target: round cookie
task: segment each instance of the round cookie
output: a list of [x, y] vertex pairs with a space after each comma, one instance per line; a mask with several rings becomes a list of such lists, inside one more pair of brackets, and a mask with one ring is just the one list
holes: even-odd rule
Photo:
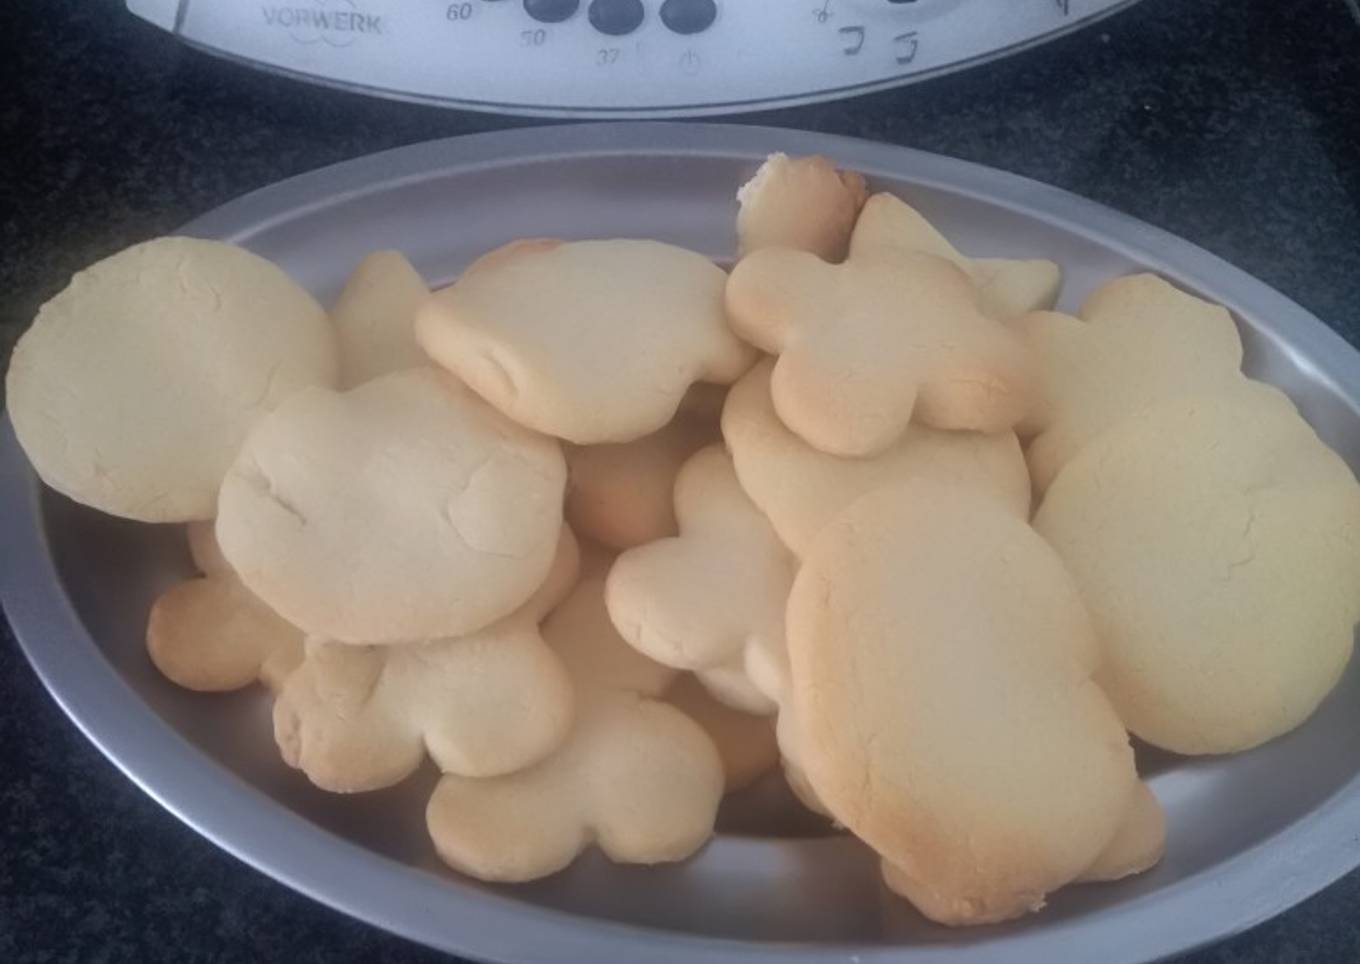
[[1036, 516], [1035, 526], [1066, 561], [1095, 620], [1105, 653], [1098, 677], [1130, 731], [1154, 745], [1185, 754], [1236, 752], [1278, 736], [1304, 721], [1333, 687], [1351, 656], [1360, 601], [1360, 489], [1350, 468], [1323, 444], [1286, 398], [1270, 387], [1242, 380], [1237, 390], [1213, 396], [1173, 398], [1127, 417], [1086, 446], [1057, 476]]
[[1030, 481], [1025, 459], [1013, 432], [986, 435], [968, 432], [947, 432], [912, 424], [884, 452], [868, 458], [848, 459], [824, 453], [802, 440], [779, 420], [770, 393], [771, 360], [759, 363], [730, 390], [721, 425], [742, 488], [766, 515], [783, 542], [798, 556], [805, 552], [820, 529], [859, 497], [881, 487], [921, 478], [974, 488], [993, 497], [1023, 520], [1030, 512]]
[[781, 152], [769, 156], [753, 177], [739, 189], [737, 197], [740, 206], [737, 218], [738, 250], [740, 256], [761, 248], [778, 247], [808, 251], [828, 261], [839, 261], [844, 257], [849, 239], [866, 194], [864, 178], [857, 173], [838, 171], [830, 160], [821, 156], [789, 157]]
[[339, 642], [383, 644], [467, 635], [518, 608], [543, 581], [553, 558], [561, 524], [565, 466], [559, 444], [513, 424], [445, 372], [415, 369], [384, 376], [345, 393], [312, 390], [299, 393], [262, 421], [250, 435], [222, 485], [216, 531], [224, 555], [247, 586], [283, 616], [309, 633]]
[[531, 428], [581, 445], [629, 441], [656, 431], [671, 420], [688, 388], [696, 381], [731, 383], [751, 365], [755, 354], [729, 331], [723, 309], [724, 272], [703, 256], [671, 245], [645, 240], [578, 241], [528, 240], [509, 244], [477, 260], [456, 283], [436, 293], [418, 315], [417, 338], [428, 354], [512, 419]]
[[610, 548], [624, 550], [676, 534], [673, 494], [674, 483], [681, 466], [696, 451], [717, 438], [713, 428], [698, 419], [681, 415], [658, 431], [631, 442], [567, 448], [568, 481], [565, 515], [575, 531]]
[[422, 277], [400, 251], [384, 250], [369, 254], [356, 265], [332, 308], [331, 317], [338, 338], [342, 387], [350, 388], [391, 372], [427, 365], [429, 360], [416, 342], [414, 328], [416, 314], [430, 293]]
[[319, 303], [275, 265], [233, 244], [171, 236], [135, 245], [75, 274], [69, 286], [42, 307], [32, 326], [17, 342], [6, 379], [9, 414], [20, 443], [43, 481], [76, 501], [114, 515], [152, 523], [212, 518], [219, 486], [248, 432], [259, 418], [304, 386], [333, 386], [339, 376], [335, 336]]
[[1098, 659], [1097, 639], [1073, 582], [1056, 555], [1023, 520], [975, 492], [920, 482], [877, 491], [859, 500], [821, 532], [795, 581], [788, 608], [788, 639], [800, 761], [818, 798], [840, 822], [875, 849], [890, 867], [889, 883], [931, 919], [952, 925], [1002, 921], [1040, 908], [1048, 893], [1079, 876], [1106, 849], [1123, 819], [1137, 780], [1129, 741], [1110, 703], [1090, 678]]

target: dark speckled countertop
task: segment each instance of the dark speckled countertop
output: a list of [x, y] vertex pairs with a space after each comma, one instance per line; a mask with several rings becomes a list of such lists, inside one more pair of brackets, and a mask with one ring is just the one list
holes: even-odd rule
[[[1148, 0], [1110, 21], [1009, 60], [902, 90], [835, 104], [750, 115], [745, 120], [865, 137], [963, 157], [1058, 185], [1185, 236], [1277, 287], [1360, 344], [1360, 27], [1345, 0]], [[0, 365], [39, 304], [63, 286], [74, 270], [131, 242], [171, 230], [200, 212], [280, 178], [354, 156], [419, 140], [529, 123], [373, 100], [255, 73], [190, 50], [126, 14], [119, 0], [16, 0], [0, 16]], [[337, 915], [235, 861], [158, 808], [93, 749], [45, 694], [5, 627], [0, 626], [0, 962], [184, 962], [437, 961], [443, 957]], [[1360, 874], [1353, 874], [1284, 916], [1189, 959], [1197, 964], [1360, 961]]]

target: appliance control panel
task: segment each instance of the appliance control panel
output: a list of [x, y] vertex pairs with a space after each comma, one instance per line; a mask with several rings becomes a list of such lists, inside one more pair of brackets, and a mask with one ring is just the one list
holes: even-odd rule
[[1135, 0], [454, 0], [126, 0], [129, 10], [195, 46], [263, 68], [365, 92], [497, 112], [568, 116], [631, 117], [722, 113], [834, 98], [905, 83], [1001, 56], [1076, 28], [1131, 4]]

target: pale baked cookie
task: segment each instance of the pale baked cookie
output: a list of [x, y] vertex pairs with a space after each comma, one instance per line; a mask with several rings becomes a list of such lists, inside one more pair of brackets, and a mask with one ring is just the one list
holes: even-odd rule
[[1053, 307], [1061, 284], [1061, 271], [1053, 261], [1037, 259], [970, 258], [963, 255], [916, 210], [892, 194], [880, 193], [868, 199], [855, 226], [850, 247], [852, 257], [895, 256], [904, 253], [923, 253], [945, 258], [965, 272], [976, 287], [982, 311], [996, 320], [1005, 321], [1031, 311]]
[[599, 579], [588, 577], [547, 622], [544, 632], [562, 657], [576, 685], [577, 718], [564, 746], [542, 763], [509, 776], [478, 780], [445, 775], [427, 807], [427, 824], [438, 853], [449, 866], [486, 881], [526, 881], [562, 870], [593, 843], [615, 862], [649, 864], [685, 859], [709, 839], [724, 788], [723, 763], [711, 740], [700, 725], [659, 698], [676, 674], [627, 647], [604, 617]]
[[391, 372], [427, 365], [429, 360], [416, 342], [414, 327], [417, 312], [430, 293], [422, 277], [400, 251], [384, 250], [369, 254], [355, 266], [331, 311], [339, 344], [342, 386], [349, 388]]
[[242, 585], [218, 549], [210, 522], [192, 522], [185, 528], [191, 556], [202, 575], [172, 586], [155, 600], [149, 614], [145, 639], [149, 657], [160, 672], [178, 686], [202, 692], [222, 692], [240, 689], [257, 681], [276, 691], [303, 658], [303, 634], [273, 611]]
[[545, 579], [558, 540], [566, 469], [559, 444], [510, 422], [450, 375], [433, 369], [415, 369], [384, 376], [342, 394], [314, 389], [299, 393], [255, 426], [222, 486], [216, 530], [223, 552], [246, 585], [291, 622], [315, 636], [346, 643], [393, 643], [467, 635], [518, 608]]
[[739, 256], [761, 248], [777, 247], [808, 251], [828, 261], [840, 261], [844, 256], [851, 233], [866, 196], [865, 179], [857, 173], [837, 170], [831, 161], [821, 156], [790, 157], [781, 152], [769, 156], [753, 177], [738, 190], [737, 198], [740, 206], [737, 221]]
[[780, 761], [780, 752], [776, 739], [774, 722], [770, 717], [741, 712], [714, 698], [700, 681], [691, 674], [684, 674], [673, 683], [665, 694], [666, 701], [675, 706], [700, 725], [713, 741], [722, 761], [728, 793], [745, 788], [773, 769]]
[[1011, 331], [981, 313], [968, 275], [945, 259], [923, 254], [852, 256], [842, 265], [830, 265], [805, 252], [765, 248], [741, 260], [731, 272], [725, 300], [733, 330], [762, 350], [779, 355], [772, 377], [772, 398], [781, 420], [808, 443], [829, 454], [859, 457], [878, 454], [896, 442], [912, 419], [935, 428], [993, 433], [1008, 431], [1026, 413], [1032, 394], [1030, 362], [1019, 340]]
[[931, 919], [953, 925], [1002, 921], [1040, 908], [1048, 893], [1081, 875], [1109, 845], [1123, 820], [1138, 778], [1127, 736], [1107, 698], [1090, 678], [1098, 659], [1097, 638], [1073, 582], [1055, 553], [1026, 524], [990, 498], [935, 483], [916, 482], [866, 495], [822, 531], [798, 574], [788, 605], [788, 643], [802, 764], [814, 790], [835, 818], [877, 851], [889, 867], [888, 883]]
[[674, 482], [682, 464], [695, 452], [718, 437], [712, 426], [698, 419], [679, 415], [661, 430], [631, 442], [566, 448], [568, 479], [565, 517], [578, 534], [615, 549], [626, 549], [676, 534], [676, 522], [673, 505]]
[[798, 556], [805, 552], [819, 530], [845, 507], [874, 489], [919, 478], [972, 488], [990, 495], [1020, 518], [1028, 519], [1030, 508], [1030, 480], [1025, 458], [1013, 432], [986, 435], [968, 432], [948, 432], [911, 424], [884, 452], [872, 457], [849, 460], [817, 450], [787, 428], [776, 413], [769, 389], [773, 361], [766, 360], [742, 378], [730, 391], [722, 419], [722, 431], [743, 489], [768, 517], [782, 541]]
[[455, 284], [436, 293], [418, 315], [417, 338], [428, 354], [512, 419], [528, 427], [579, 444], [629, 441], [656, 431], [670, 421], [692, 382], [731, 383], [751, 365], [755, 354], [729, 331], [723, 309], [724, 272], [702, 255], [659, 242], [640, 240], [579, 241], [527, 240], [509, 244], [477, 260]]
[[1095, 290], [1082, 307], [1080, 319], [1053, 312], [1035, 313], [1017, 321], [1015, 327], [1030, 347], [1038, 366], [1040, 391], [1035, 406], [1020, 427], [1022, 434], [1035, 435], [1027, 451], [1037, 493], [1045, 490], [1062, 467], [1087, 444], [1124, 417], [1158, 401], [1185, 394], [1209, 394], [1240, 381], [1243, 350], [1238, 330], [1226, 309], [1183, 292], [1152, 274], [1116, 278]]
[[763, 515], [741, 489], [729, 458], [720, 445], [698, 451], [682, 468], [675, 486], [675, 505], [680, 535], [632, 549], [620, 555], [609, 573], [606, 596], [610, 616], [623, 638], [637, 650], [668, 666], [694, 671], [719, 698], [746, 712], [769, 713], [775, 709], [771, 694], [762, 692], [746, 669], [751, 658], [783, 646], [784, 608], [796, 564]]
[[77, 501], [111, 514], [149, 522], [186, 521], [213, 517], [218, 487], [248, 432], [259, 418], [302, 387], [335, 385], [339, 368], [334, 334], [319, 303], [275, 265], [241, 248], [220, 242], [170, 236], [135, 245], [76, 274], [68, 287], [41, 308], [32, 326], [16, 343], [6, 379], [8, 410], [18, 439], [38, 474], [48, 485]]
[[185, 581], [166, 591], [152, 604], [145, 636], [148, 654], [159, 671], [178, 686], [203, 692], [221, 692], [239, 689], [259, 681], [276, 691], [302, 660], [304, 634], [275, 613], [230, 574], [216, 574]]
[[1125, 816], [1113, 838], [1093, 864], [1084, 870], [1078, 881], [1115, 881], [1148, 870], [1160, 861], [1165, 851], [1166, 835], [1166, 818], [1160, 803], [1145, 783], [1139, 782], [1126, 809]]
[[676, 669], [657, 662], [625, 644], [613, 625], [605, 604], [606, 575], [610, 568], [608, 557], [592, 552], [584, 564], [582, 575], [575, 589], [567, 599], [553, 611], [544, 626], [545, 637], [578, 683], [595, 688], [632, 692], [656, 697], [665, 692], [679, 674]]
[[1148, 742], [1182, 754], [1223, 753], [1243, 750], [1280, 735], [1305, 720], [1335, 684], [1350, 658], [1360, 606], [1360, 492], [1351, 469], [1322, 443], [1285, 397], [1271, 387], [1243, 381], [1238, 390], [1218, 396], [1173, 398], [1129, 416], [1091, 442], [1058, 474], [1036, 516], [1035, 526], [1066, 561], [1095, 620], [1105, 654], [1098, 678], [1131, 731]]
[[186, 535], [191, 559], [201, 574], [208, 576], [228, 574], [234, 575], [234, 571], [223, 555], [216, 539], [214, 520], [193, 521], [186, 525]]
[[470, 636], [393, 646], [356, 646], [309, 639], [305, 658], [279, 691], [274, 709], [274, 733], [285, 763], [304, 771], [313, 784], [335, 792], [365, 791], [393, 785], [413, 773], [428, 755], [442, 772], [472, 777], [496, 776], [522, 769], [549, 755], [565, 738], [572, 719], [572, 688], [561, 660], [543, 640], [538, 622], [570, 592], [578, 572], [578, 551], [569, 529], [564, 526], [553, 565], [543, 586], [516, 613]]

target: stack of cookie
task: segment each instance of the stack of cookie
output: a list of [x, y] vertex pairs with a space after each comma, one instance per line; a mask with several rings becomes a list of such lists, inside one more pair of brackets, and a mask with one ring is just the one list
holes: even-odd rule
[[1051, 311], [1061, 280], [1051, 261], [967, 258], [907, 204], [820, 159], [772, 156], [739, 194], [738, 259], [730, 274], [696, 253], [648, 240], [520, 240], [481, 257], [452, 285], [434, 294], [400, 253], [379, 251], [359, 264], [329, 315], [273, 264], [226, 244], [171, 237], [136, 246], [83, 272], [43, 310], [16, 350], [7, 381], [13, 425], [36, 470], [50, 486], [98, 510], [149, 522], [184, 522], [198, 575], [163, 593], [148, 615], [147, 652], [169, 680], [198, 691], [267, 687], [281, 758], [324, 790], [350, 794], [394, 785], [429, 761], [442, 775], [426, 812], [433, 847], [451, 867], [488, 881], [525, 881], [558, 871], [593, 844], [620, 863], [683, 860], [709, 840], [722, 797], [780, 766], [797, 797], [879, 854], [886, 884], [937, 922], [971, 925], [1022, 916], [1071, 881], [1116, 879], [1156, 864], [1166, 839], [1161, 806], [1137, 774], [1128, 734], [1180, 754], [1243, 751], [1300, 724], [1332, 687], [1349, 657], [1360, 601], [1360, 485], [1280, 393], [1241, 374], [1242, 342], [1229, 314], [1148, 275], [1117, 279], [1095, 291], [1076, 318]]

